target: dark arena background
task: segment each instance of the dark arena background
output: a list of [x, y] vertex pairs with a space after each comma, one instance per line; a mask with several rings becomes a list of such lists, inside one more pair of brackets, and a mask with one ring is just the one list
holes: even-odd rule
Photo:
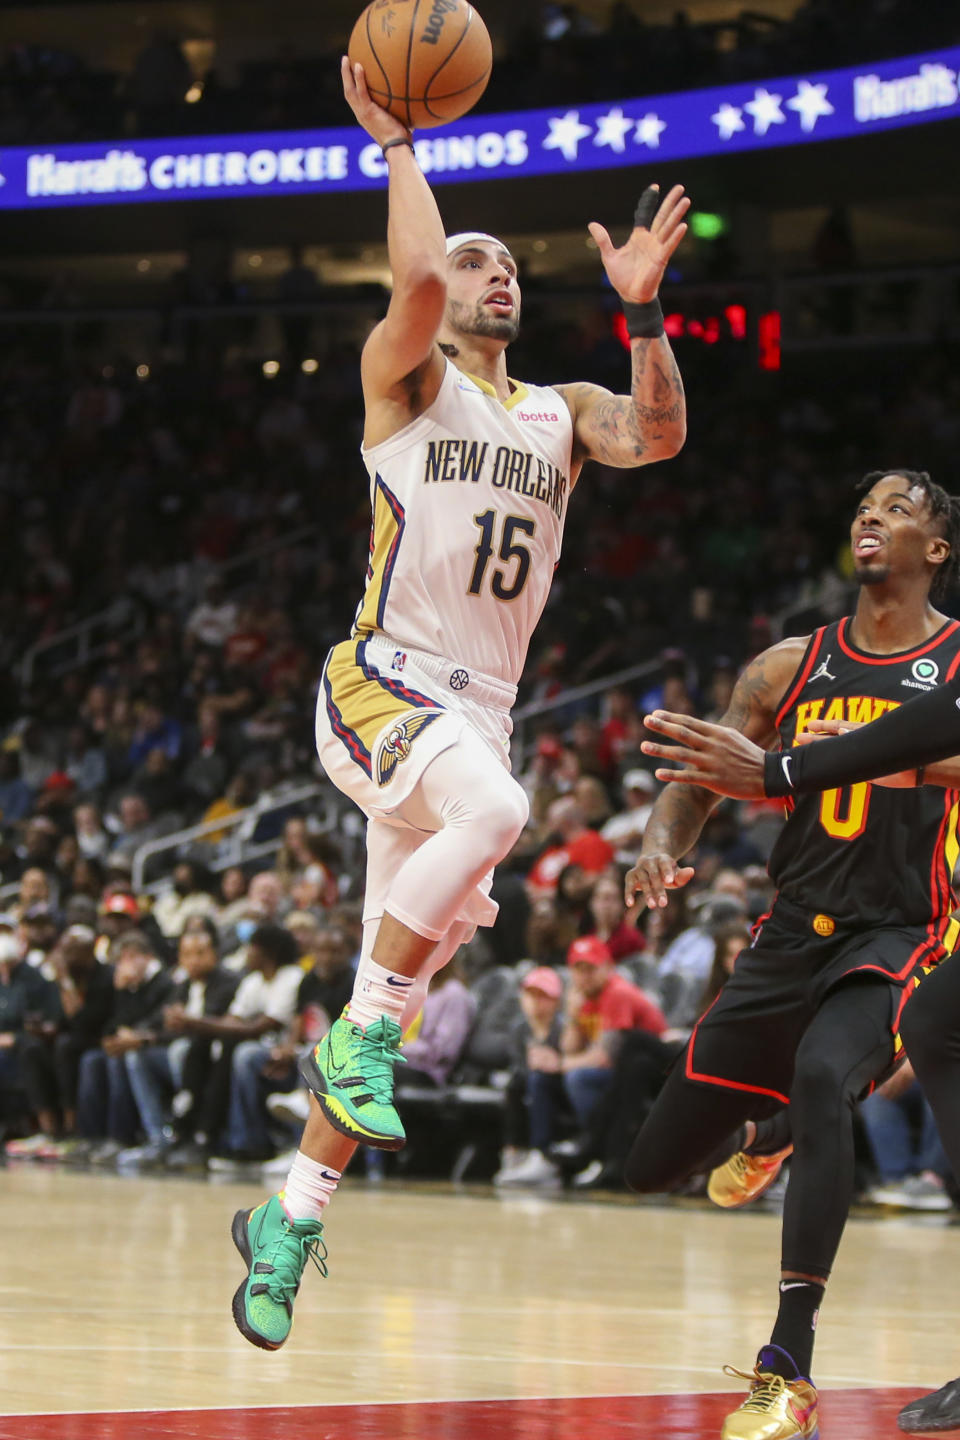
[[[855, 591], [848, 539], [859, 477], [892, 464], [926, 471], [951, 494], [960, 487], [960, 37], [954, 0], [771, 0], [747, 11], [735, 0], [483, 1], [496, 58], [488, 89], [465, 119], [414, 137], [448, 231], [482, 230], [506, 240], [519, 265], [524, 317], [509, 372], [536, 384], [588, 379], [623, 393], [631, 372], [625, 322], [586, 225], [599, 220], [621, 244], [643, 187], [682, 183], [692, 198], [689, 229], [661, 288], [665, 323], [686, 386], [689, 438], [678, 457], [634, 472], [588, 464], [572, 498], [558, 577], [530, 650], [515, 714], [513, 769], [531, 800], [531, 822], [494, 882], [501, 913], [454, 961], [468, 1022], [440, 1072], [402, 1097], [406, 1150], [360, 1153], [330, 1211], [328, 1278], [307, 1267], [291, 1340], [275, 1355], [250, 1348], [229, 1311], [243, 1268], [230, 1240], [230, 1216], [282, 1185], [306, 1112], [292, 1057], [349, 999], [362, 926], [364, 821], [319, 767], [312, 723], [324, 655], [349, 630], [368, 562], [369, 492], [361, 457], [360, 347], [389, 300], [385, 162], [343, 102], [339, 66], [360, 0], [0, 0], [0, 1124], [5, 1151], [0, 1178], [0, 1440], [257, 1440], [260, 1436], [540, 1440], [717, 1437], [737, 1397], [773, 1315], [785, 1170], [760, 1202], [737, 1213], [715, 1208], [698, 1176], [681, 1193], [638, 1199], [622, 1183], [623, 1160], [664, 1072], [642, 1063], [586, 1131], [560, 1095], [547, 1151], [528, 1149], [518, 1025], [533, 971], [561, 1006], [567, 947], [581, 934], [608, 941], [619, 971], [655, 1001], [667, 1047], [687, 1036], [773, 894], [764, 867], [783, 819], [777, 803], [723, 803], [697, 844], [695, 881], [662, 911], [624, 914], [621, 892], [659, 785], [640, 747], [653, 706], [717, 718], [743, 664], [769, 645], [849, 612]], [[942, 1384], [959, 1369], [957, 1190], [921, 1092], [902, 1086], [859, 1107], [856, 1202], [821, 1316], [815, 1368], [822, 1440], [883, 1440], [908, 1398]], [[308, 979], [266, 1058], [245, 1069], [214, 1045], [205, 1082], [218, 1125], [186, 1131], [183, 1077], [144, 1101], [111, 1081], [117, 1038], [146, 1023], [135, 1002], [148, 985], [190, 987], [185, 947], [206, 948], [223, 968], [225, 1009], [262, 933]]]

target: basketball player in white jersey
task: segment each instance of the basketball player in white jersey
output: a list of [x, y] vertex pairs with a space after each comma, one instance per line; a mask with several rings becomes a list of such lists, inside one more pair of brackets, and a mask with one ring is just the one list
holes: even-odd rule
[[532, 387], [508, 378], [505, 351], [518, 332], [521, 302], [515, 261], [499, 239], [477, 231], [446, 238], [434, 198], [417, 163], [409, 130], [369, 98], [362, 67], [342, 62], [344, 95], [361, 125], [381, 145], [389, 174], [388, 248], [394, 286], [388, 310], [365, 344], [361, 368], [366, 411], [362, 453], [369, 473], [373, 517], [366, 587], [351, 635], [327, 657], [318, 698], [316, 743], [327, 774], [368, 816], [364, 941], [351, 1005], [300, 1067], [313, 1096], [310, 1118], [283, 1192], [234, 1218], [233, 1237], [250, 1270], [234, 1298], [234, 1319], [247, 1340], [275, 1350], [290, 1333], [293, 1302], [308, 1255], [323, 1268], [322, 1215], [357, 1142], [397, 1150], [406, 1138], [392, 1098], [402, 1033], [419, 1012], [429, 979], [480, 925], [491, 925], [498, 907], [488, 898], [493, 868], [511, 848], [527, 822], [528, 801], [509, 770], [510, 712], [533, 630], [543, 610], [559, 555], [568, 499], [585, 459], [628, 469], [677, 454], [685, 437], [684, 391], [663, 327], [657, 292], [667, 264], [686, 231], [687, 200], [677, 185], [662, 202], [655, 186], [644, 193], [628, 243], [617, 250], [601, 225], [590, 226], [608, 276], [624, 302], [632, 353], [632, 394], [620, 397], [592, 384]]

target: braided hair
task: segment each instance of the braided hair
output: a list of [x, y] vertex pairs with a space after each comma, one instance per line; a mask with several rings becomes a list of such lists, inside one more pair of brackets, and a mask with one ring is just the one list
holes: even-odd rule
[[928, 472], [901, 468], [893, 468], [869, 472], [855, 487], [858, 494], [867, 492], [880, 481], [890, 476], [897, 476], [906, 481], [911, 489], [916, 488], [923, 492], [930, 517], [937, 523], [940, 536], [946, 540], [950, 547], [949, 557], [937, 570], [931, 585], [931, 599], [938, 603], [944, 600], [956, 584], [960, 557], [960, 498], [950, 495], [939, 485], [934, 482]]

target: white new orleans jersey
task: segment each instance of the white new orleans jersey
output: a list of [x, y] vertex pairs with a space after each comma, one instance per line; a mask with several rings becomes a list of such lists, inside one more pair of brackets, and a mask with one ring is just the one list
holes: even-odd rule
[[570, 485], [573, 430], [569, 409], [555, 389], [517, 384], [507, 402], [501, 402], [487, 383], [461, 372], [448, 360], [437, 399], [422, 415], [387, 440], [362, 452], [370, 475], [373, 518], [366, 590], [355, 620], [355, 635], [383, 632], [403, 646], [441, 656], [514, 686], [519, 682], [531, 637], [543, 610], [559, 556]]

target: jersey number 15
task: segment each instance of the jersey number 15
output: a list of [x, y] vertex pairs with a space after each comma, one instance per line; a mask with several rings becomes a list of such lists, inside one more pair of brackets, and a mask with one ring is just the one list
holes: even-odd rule
[[[509, 579], [506, 569], [493, 568], [489, 589], [498, 600], [513, 601], [519, 597], [528, 579], [531, 560], [529, 548], [516, 540], [518, 534], [533, 538], [537, 523], [531, 518], [508, 515], [503, 518], [502, 530], [497, 551], [499, 558], [507, 564], [515, 561], [516, 567]], [[480, 529], [481, 535], [475, 550], [476, 560], [468, 591], [472, 595], [480, 595], [489, 563], [494, 553], [496, 541], [495, 528], [498, 516], [496, 510], [490, 509], [474, 517], [474, 523]]]

